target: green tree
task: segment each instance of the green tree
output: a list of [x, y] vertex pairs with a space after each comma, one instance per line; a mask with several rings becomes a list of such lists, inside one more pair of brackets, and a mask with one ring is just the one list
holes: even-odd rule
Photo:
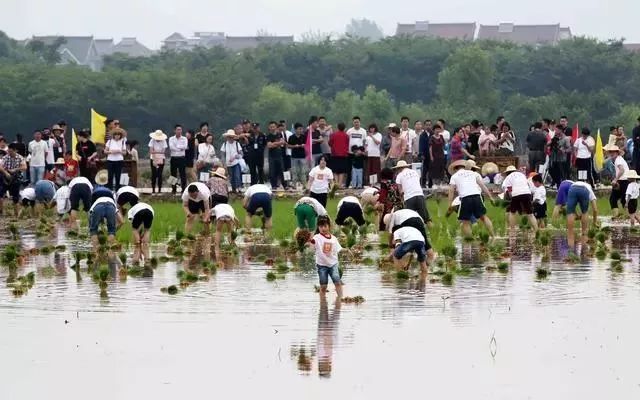
[[365, 18], [360, 19], [351, 19], [350, 23], [346, 27], [346, 34], [351, 37], [356, 38], [361, 38], [369, 40], [373, 42], [381, 39], [384, 37], [384, 33], [378, 24], [374, 21], [369, 20]]
[[364, 124], [371, 123], [377, 123], [379, 126], [390, 120], [389, 119], [397, 112], [388, 92], [385, 90], [378, 90], [373, 86], [371, 85], [366, 88], [362, 98], [361, 105], [360, 116]]

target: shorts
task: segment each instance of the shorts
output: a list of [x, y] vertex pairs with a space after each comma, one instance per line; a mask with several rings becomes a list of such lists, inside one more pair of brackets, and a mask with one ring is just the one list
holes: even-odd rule
[[212, 194], [210, 198], [210, 202], [212, 208], [219, 204], [227, 204], [228, 202], [228, 197], [217, 194]]
[[107, 230], [109, 235], [115, 235], [116, 231], [116, 207], [111, 203], [106, 202], [97, 204], [90, 213], [89, 218], [89, 229], [90, 235], [97, 235], [99, 228], [99, 226], [103, 219], [106, 220], [107, 226]]
[[33, 207], [35, 206], [36, 202], [35, 200], [31, 200], [24, 198], [21, 201], [22, 206], [27, 207]]
[[317, 224], [317, 215], [313, 207], [308, 204], [302, 203], [297, 206], [294, 211], [296, 216], [297, 224], [298, 229], [307, 229], [310, 231], [315, 231]]
[[36, 199], [37, 202], [48, 203], [52, 201], [55, 195], [55, 191], [56, 191], [55, 187], [51, 182], [47, 181], [38, 181], [34, 187]]
[[401, 228], [406, 227], [412, 227], [418, 230], [422, 235], [425, 241], [425, 246], [426, 250], [432, 249], [427, 237], [424, 221], [417, 217], [413, 217], [406, 220], [400, 225], [395, 225], [392, 229], [392, 233]]
[[546, 219], [547, 217], [547, 206], [546, 202], [542, 204], [534, 203], [533, 206], [533, 213], [536, 219], [539, 220]]
[[138, 203], [139, 201], [139, 197], [134, 194], [130, 192], [125, 192], [118, 196], [117, 202], [118, 206], [122, 207], [123, 206], [127, 204], [128, 204], [132, 207]]
[[416, 240], [402, 243], [396, 247], [393, 253], [394, 258], [398, 260], [402, 259], [406, 255], [413, 251], [417, 254], [417, 258], [420, 263], [426, 261], [426, 252], [427, 250], [424, 242]]
[[630, 199], [627, 204], [628, 208], [629, 214], [635, 214], [637, 210], [638, 199]]
[[573, 182], [567, 181], [563, 181], [560, 185], [558, 189], [556, 200], [556, 205], [560, 205], [563, 206], [567, 204], [568, 191], [573, 184]]
[[82, 202], [84, 211], [89, 211], [91, 204], [92, 193], [91, 188], [86, 184], [80, 183], [72, 186], [70, 190], [69, 199], [70, 205], [72, 211], [78, 211], [79, 209], [80, 202]]
[[486, 213], [486, 209], [483, 202], [481, 195], [472, 195], [461, 198], [461, 204], [459, 208], [458, 215], [458, 220], [463, 221], [469, 221], [473, 218], [479, 219], [483, 217]]
[[511, 198], [510, 203], [506, 210], [510, 213], [518, 213], [522, 215], [528, 215], [533, 213], [532, 206], [532, 194], [523, 194]]
[[262, 209], [264, 214], [264, 218], [271, 218], [272, 214], [272, 208], [271, 195], [267, 193], [257, 193], [252, 195], [249, 201], [247, 208], [247, 213], [250, 215], [255, 215], [258, 209]]
[[199, 201], [197, 202], [190, 199], [188, 201], [188, 209], [191, 214], [196, 214], [205, 213], [205, 205], [204, 201]]
[[316, 265], [319, 278], [320, 285], [326, 286], [328, 283], [328, 278], [331, 277], [332, 282], [336, 285], [342, 283], [339, 271], [338, 264], [336, 264], [330, 267], [320, 265]]
[[424, 196], [419, 195], [410, 198], [404, 201], [404, 206], [406, 209], [410, 209], [417, 212], [423, 220], [424, 222], [428, 222], [431, 220], [427, 209], [425, 200]]
[[148, 209], [144, 209], [137, 212], [134, 217], [131, 223], [134, 230], [138, 230], [142, 225], [146, 231], [151, 228], [154, 216], [152, 211]]
[[567, 215], [575, 214], [576, 208], [579, 203], [582, 214], [588, 212], [589, 204], [589, 191], [586, 187], [582, 186], [577, 186], [573, 185], [569, 190], [566, 203], [567, 211]]
[[344, 202], [338, 210], [335, 221], [337, 225], [344, 225], [347, 218], [351, 218], [360, 226], [366, 224], [364, 217], [362, 208], [358, 204], [349, 202]]
[[330, 162], [332, 172], [335, 174], [344, 174], [348, 171], [349, 159], [350, 158], [344, 157], [335, 157], [335, 156], [331, 158], [331, 164]]

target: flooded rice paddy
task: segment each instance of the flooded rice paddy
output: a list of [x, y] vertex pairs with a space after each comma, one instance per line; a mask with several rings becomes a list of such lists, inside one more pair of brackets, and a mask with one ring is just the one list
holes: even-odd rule
[[[45, 243], [27, 231], [19, 239], [25, 249], [64, 244], [67, 250], [29, 257], [17, 274], [35, 272], [35, 285], [23, 296], [15, 298], [5, 284], [6, 268], [0, 269], [0, 350], [3, 399], [131, 399], [222, 398], [337, 399], [439, 398], [508, 399], [640, 399], [640, 322], [639, 236], [625, 228], [614, 228], [607, 244], [621, 253], [623, 269], [612, 271], [610, 259], [585, 258], [577, 263], [566, 263], [566, 241], [560, 232], [552, 235], [548, 278], [540, 279], [535, 270], [541, 266], [541, 255], [533, 250], [533, 240], [522, 235], [503, 240], [510, 255], [507, 273], [479, 264], [477, 245], [458, 243], [458, 259], [472, 270], [446, 286], [433, 274], [402, 281], [375, 266], [346, 264], [344, 274], [346, 296], [363, 295], [364, 304], [336, 304], [332, 284], [325, 303], [315, 291], [317, 276], [311, 265], [297, 266], [282, 279], [267, 281], [264, 276], [274, 268], [257, 261], [265, 249], [244, 247], [227, 268], [221, 268], [207, 281], [197, 282], [171, 296], [160, 289], [178, 283], [176, 273], [183, 268], [183, 262], [160, 262], [151, 277], [129, 277], [123, 282], [114, 271], [104, 297], [99, 287], [83, 269], [80, 282], [72, 268], [74, 250], [86, 250], [86, 241], [67, 241], [61, 227]], [[165, 255], [165, 248], [155, 245], [154, 254]], [[113, 256], [112, 269], [120, 262]]]

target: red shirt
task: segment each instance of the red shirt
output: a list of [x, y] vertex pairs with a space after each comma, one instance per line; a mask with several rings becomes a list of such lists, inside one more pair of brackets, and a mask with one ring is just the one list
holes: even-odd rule
[[65, 161], [65, 172], [67, 179], [72, 179], [78, 176], [79, 170], [79, 166], [78, 161], [71, 159], [72, 160]]
[[349, 136], [343, 131], [337, 131], [332, 133], [329, 140], [329, 145], [331, 148], [331, 155], [334, 157], [348, 157], [349, 149]]

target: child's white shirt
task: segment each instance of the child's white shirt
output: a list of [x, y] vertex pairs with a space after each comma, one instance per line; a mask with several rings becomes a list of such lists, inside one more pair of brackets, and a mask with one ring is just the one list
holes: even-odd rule
[[630, 182], [627, 187], [626, 192], [626, 196], [627, 200], [632, 199], [638, 199], [640, 196], [640, 185], [636, 182]]
[[316, 260], [316, 264], [322, 266], [330, 267], [338, 263], [338, 254], [342, 249], [342, 248], [338, 240], [334, 235], [326, 236], [319, 233], [313, 236], [312, 241], [315, 247]]
[[546, 200], [546, 188], [542, 185], [538, 187], [534, 187], [533, 196], [533, 203], [536, 204], [545, 204]]

